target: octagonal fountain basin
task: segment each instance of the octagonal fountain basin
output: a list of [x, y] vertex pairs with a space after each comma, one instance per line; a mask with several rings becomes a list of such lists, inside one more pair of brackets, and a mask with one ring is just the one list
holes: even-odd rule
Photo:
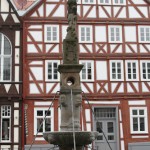
[[[54, 132], [47, 132], [43, 133], [43, 136], [44, 138], [48, 143], [60, 146], [73, 146], [74, 144], [73, 131], [58, 131]], [[98, 132], [94, 132], [80, 131], [75, 131], [75, 138], [76, 146], [82, 146], [91, 144], [93, 140], [94, 141], [98, 136]]]

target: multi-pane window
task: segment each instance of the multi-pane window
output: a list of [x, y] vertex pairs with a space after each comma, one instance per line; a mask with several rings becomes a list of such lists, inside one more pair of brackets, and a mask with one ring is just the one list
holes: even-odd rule
[[138, 78], [138, 70], [137, 61], [126, 61], [126, 76], [127, 80], [137, 80]]
[[84, 81], [93, 81], [94, 76], [94, 72], [93, 68], [94, 70], [93, 61], [81, 61], [81, 63], [83, 66], [81, 73], [81, 80]]
[[139, 41], [142, 42], [150, 42], [150, 27], [144, 26], [140, 26], [139, 29]]
[[111, 77], [110, 75], [111, 79], [112, 80], [122, 80], [123, 78], [123, 62], [121, 61], [110, 61], [110, 67]]
[[96, 0], [83, 0], [83, 4], [95, 4], [96, 2]]
[[[45, 108], [35, 108], [34, 113], [34, 134], [36, 134], [38, 132], [40, 134], [44, 132], [52, 131], [53, 129], [53, 122], [52, 118], [53, 114], [52, 108], [51, 110], [49, 110]], [[45, 117], [46, 115], [46, 119]]]
[[112, 2], [109, 0], [99, 0], [99, 3], [102, 4], [110, 4]]
[[125, 0], [113, 0], [113, 4], [125, 4]]
[[87, 42], [92, 42], [92, 30], [91, 26], [80, 26], [79, 31], [79, 36], [80, 34], [79, 38], [80, 36], [80, 42], [84, 42], [89, 43]]
[[131, 118], [130, 116], [131, 121], [130, 119], [131, 125], [131, 133], [147, 133], [147, 125], [148, 127], [147, 122], [147, 108], [130, 108], [130, 112]]
[[114, 42], [115, 43], [122, 42], [122, 34], [121, 27], [119, 26], [109, 26], [109, 42]]
[[58, 25], [46, 25], [45, 28], [45, 42], [58, 42], [59, 40], [59, 34]]
[[150, 61], [141, 61], [141, 76], [142, 80], [150, 80]]
[[46, 77], [46, 80], [49, 81], [58, 81], [59, 77], [58, 70], [59, 61], [46, 61], [46, 75], [45, 73]]
[[11, 79], [11, 63], [12, 53], [11, 55], [12, 51], [11, 48], [11, 44], [9, 40], [8, 39], [4, 34], [0, 33], [0, 81], [10, 81]]
[[1, 131], [0, 129], [1, 133], [0, 132], [1, 136], [0, 141], [3, 142], [10, 142], [10, 140], [11, 134], [10, 136], [11, 128], [10, 130], [11, 124], [11, 106], [6, 105], [2, 105], [4, 106], [1, 106]]

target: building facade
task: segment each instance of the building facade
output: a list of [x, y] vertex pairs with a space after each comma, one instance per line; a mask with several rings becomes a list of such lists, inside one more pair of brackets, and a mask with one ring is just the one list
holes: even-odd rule
[[16, 150], [20, 149], [21, 150], [22, 136], [21, 131], [22, 133], [22, 61], [21, 63], [22, 57], [22, 39], [21, 41], [22, 33], [22, 27], [21, 23], [20, 18], [16, 12], [16, 11], [11, 2], [6, 0], [0, 0], [0, 149], [3, 150]]
[[[97, 150], [111, 149], [114, 150], [130, 150], [141, 149], [146, 150], [150, 149], [150, 110], [150, 59], [150, 20], [149, 1], [139, 0], [78, 0], [78, 23], [77, 25], [79, 41], [79, 52], [80, 64], [83, 64], [84, 66], [81, 72], [81, 76], [83, 95], [83, 99], [81, 111], [82, 121], [82, 130], [88, 131], [97, 130], [100, 134], [96, 141], [91, 145]], [[24, 125], [25, 131], [25, 149], [30, 148], [33, 140], [32, 148], [41, 149], [45, 143], [44, 149], [50, 147], [43, 138], [42, 133], [48, 131], [55, 131], [59, 130], [60, 117], [59, 112], [58, 94], [55, 99], [54, 96], [60, 88], [59, 82], [61, 77], [57, 71], [58, 66], [62, 61], [62, 51], [63, 47], [62, 42], [66, 34], [66, 30], [68, 25], [67, 20], [67, 0], [43, 0], [41, 1], [36, 1], [34, 6], [23, 14], [23, 67], [24, 75], [23, 79], [24, 117], [25, 121]], [[40, 125], [44, 118], [48, 108], [53, 101], [54, 101], [49, 113], [41, 128], [39, 129]], [[34, 142], [34, 135], [37, 135]]]

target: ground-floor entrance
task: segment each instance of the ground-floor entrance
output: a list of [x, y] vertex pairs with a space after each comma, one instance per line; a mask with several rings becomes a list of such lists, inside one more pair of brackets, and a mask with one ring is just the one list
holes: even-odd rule
[[111, 108], [105, 108], [99, 107], [101, 108], [95, 107], [97, 108], [94, 108], [95, 115], [94, 120], [94, 125], [95, 129], [99, 132], [99, 135], [96, 141], [95, 142], [95, 149], [98, 150], [118, 150], [118, 127], [117, 108], [109, 107]]

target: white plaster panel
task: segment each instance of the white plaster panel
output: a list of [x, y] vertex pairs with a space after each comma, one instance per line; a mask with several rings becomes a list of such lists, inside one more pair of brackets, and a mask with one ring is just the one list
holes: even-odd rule
[[32, 25], [27, 29], [42, 29], [42, 25]]
[[46, 4], [46, 17], [48, 17], [54, 8], [55, 8], [56, 4]]
[[16, 127], [14, 129], [14, 142], [17, 143], [19, 142], [19, 129], [20, 128]]
[[19, 103], [18, 102], [14, 102], [14, 108], [19, 108]]
[[6, 92], [8, 92], [10, 88], [11, 84], [4, 84]]
[[16, 31], [15, 34], [15, 46], [20, 46], [20, 31]]
[[125, 33], [125, 41], [128, 42], [136, 42], [136, 36], [137, 38], [136, 33], [136, 27], [134, 26], [126, 26], [124, 27]]
[[94, 92], [94, 90], [93, 83], [86, 83], [89, 89], [93, 92]]
[[33, 61], [29, 64], [32, 65], [43, 65], [43, 61]]
[[135, 4], [146, 4], [144, 0], [133, 0], [131, 1]]
[[146, 104], [145, 100], [135, 100], [131, 101], [128, 101], [128, 105], [146, 105]]
[[141, 17], [134, 7], [128, 7], [129, 9], [129, 18], [141, 18]]
[[[133, 51], [136, 53], [138, 52], [138, 49], [136, 44], [130, 44], [130, 47], [128, 45], [125, 45], [125, 50], [126, 50], [126, 53], [133, 53]], [[130, 48], [130, 47], [132, 47]], [[132, 50], [133, 49], [133, 51]]]
[[134, 92], [133, 88], [131, 87], [129, 83], [127, 83], [127, 92], [132, 93]]
[[132, 136], [132, 138], [141, 138], [139, 139], [144, 138], [149, 138], [149, 136]]
[[1, 10], [0, 8], [1, 12], [9, 12], [9, 4], [7, 0], [1, 0], [1, 6], [0, 4]]
[[19, 48], [15, 48], [15, 64], [19, 64], [20, 60], [20, 49]]
[[90, 122], [91, 121], [90, 110], [91, 109], [86, 109], [85, 112], [86, 122]]
[[33, 74], [37, 81], [38, 80], [43, 80], [43, 68], [41, 67], [30, 67], [31, 70]]
[[[108, 105], [112, 104], [117, 105], [115, 104], [120, 104], [120, 101], [89, 101], [90, 104], [108, 104]], [[89, 102], [85, 101], [86, 104]]]
[[86, 125], [87, 131], [91, 131], [91, 123], [86, 123]]
[[8, 149], [10, 148], [10, 145], [1, 145], [1, 149], [5, 149], [3, 150]]
[[120, 108], [119, 111], [119, 121], [122, 121], [122, 113]]
[[37, 12], [35, 12], [30, 16], [33, 17], [38, 17], [38, 16]]
[[19, 125], [19, 110], [14, 110], [14, 125]]
[[67, 32], [67, 27], [69, 26], [62, 25], [62, 42], [64, 38], [65, 39]]
[[125, 150], [125, 147], [124, 140], [121, 140], [121, 150]]
[[142, 92], [149, 92], [149, 90], [143, 82], [142, 83]]
[[[52, 90], [52, 89], [55, 83], [48, 83], [46, 84], [46, 92], [49, 93], [51, 91], [52, 93], [55, 93], [60, 90], [60, 84], [59, 83], [55, 86], [55, 88]], [[52, 90], [52, 91], [51, 90]]]
[[89, 92], [85, 86], [83, 86], [85, 85], [81, 83], [81, 87], [82, 91], [86, 92], [84, 93], [89, 93]]
[[1, 14], [3, 21], [5, 22], [8, 16], [8, 14]]
[[44, 5], [45, 4], [41, 5], [39, 9], [38, 10], [40, 17], [43, 17], [44, 15], [44, 6], [43, 8]]
[[[102, 18], [108, 18], [107, 14], [105, 12], [101, 6], [97, 7], [99, 8], [99, 17]], [[109, 15], [111, 16], [111, 7], [109, 6], [104, 6], [104, 7]]]
[[18, 82], [19, 82], [19, 66], [15, 66], [15, 81]]
[[[99, 80], [107, 80], [107, 62], [105, 61], [96, 61], [96, 79]], [[103, 70], [103, 71], [102, 72], [102, 70]]]
[[37, 106], [49, 106], [53, 103], [51, 102], [34, 102], [34, 105]]
[[106, 26], [95, 26], [95, 42], [106, 42], [107, 41], [106, 38], [107, 38], [106, 35]]
[[[115, 50], [115, 53], [122, 53], [122, 45], [117, 46], [119, 45], [117, 44], [110, 44], [110, 49], [112, 54], [114, 50]], [[117, 50], [116, 50], [114, 49], [118, 46]]]
[[147, 19], [148, 16], [148, 8], [146, 7], [137, 7]]
[[65, 17], [65, 5], [60, 5], [55, 12], [53, 16], [54, 17]]
[[13, 19], [15, 23], [19, 23], [20, 22], [16, 15], [17, 14], [11, 14]]
[[36, 84], [33, 83], [29, 85], [29, 90], [30, 88], [29, 93], [32, 94], [40, 94], [40, 93], [36, 85]]
[[[145, 48], [146, 47], [148, 50], [150, 50], [150, 44], [144, 44], [144, 46], [140, 44], [140, 51], [141, 53], [148, 53], [148, 51]], [[145, 47], [144, 47], [145, 46]]]
[[89, 13], [87, 17], [88, 18], [96, 18], [96, 7], [95, 5]]
[[123, 132], [123, 125], [124, 124], [120, 123], [120, 138], [123, 138], [124, 137]]
[[15, 88], [16, 87], [18, 94], [19, 92], [19, 84], [15, 84]]
[[123, 10], [119, 13], [118, 18], [126, 18], [126, 8], [125, 7], [121, 9]]
[[77, 13], [80, 17], [81, 15], [81, 6], [79, 4], [77, 7]]
[[38, 42], [41, 42], [42, 40], [42, 32], [40, 31], [29, 31], [29, 32], [34, 40]]
[[117, 92], [118, 93], [123, 93], [124, 91], [124, 84], [122, 83], [119, 88]]
[[83, 16], [85, 16], [85, 15], [89, 9], [90, 7], [91, 6], [83, 5]]
[[34, 140], [39, 141], [44, 141], [46, 140], [42, 137], [36, 137], [36, 139]]
[[14, 145], [14, 150], [18, 150], [19, 146], [18, 145]]

